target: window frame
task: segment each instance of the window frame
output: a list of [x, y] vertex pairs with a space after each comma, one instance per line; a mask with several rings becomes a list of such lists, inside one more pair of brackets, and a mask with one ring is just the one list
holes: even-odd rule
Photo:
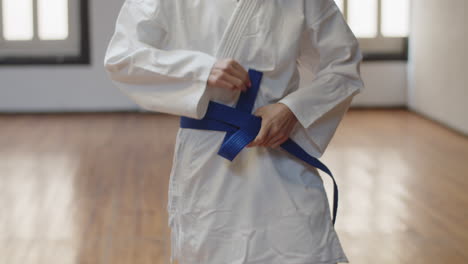
[[[373, 38], [357, 38], [362, 52], [364, 61], [407, 61], [408, 57], [409, 37], [387, 37], [383, 36], [382, 31], [382, 0], [377, 0], [377, 37]], [[346, 21], [348, 18], [348, 0], [343, 0], [343, 9], [342, 13]], [[399, 50], [396, 52], [394, 51]]]
[[[78, 23], [78, 27], [71, 26], [70, 32], [72, 36], [66, 40], [38, 40], [37, 37], [38, 28], [36, 17], [34, 17], [34, 27], [35, 37], [30, 41], [10, 41], [0, 40], [0, 49], [2, 44], [8, 48], [16, 46], [24, 48], [31, 48], [31, 50], [43, 50], [44, 53], [47, 53], [51, 46], [56, 49], [63, 50], [64, 53], [71, 52], [65, 47], [63, 47], [63, 43], [72, 41], [77, 42], [78, 50], [77, 55], [67, 55], [63, 56], [57, 55], [29, 55], [25, 56], [7, 55], [0, 55], [0, 66], [27, 65], [52, 65], [57, 64], [64, 65], [68, 64], [75, 65], [90, 65], [90, 46], [89, 13], [89, 0], [77, 0], [79, 10], [74, 15], [70, 12], [74, 7], [69, 5], [69, 19]], [[0, 38], [3, 38], [3, 26], [0, 26]], [[37, 0], [33, 0], [34, 9], [37, 10]], [[2, 19], [2, 5], [0, 2], [0, 19]], [[33, 16], [36, 16], [36, 12], [34, 12]]]

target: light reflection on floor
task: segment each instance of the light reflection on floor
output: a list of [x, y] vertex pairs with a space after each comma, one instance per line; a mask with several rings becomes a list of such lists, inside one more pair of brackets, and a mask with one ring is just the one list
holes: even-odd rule
[[[43, 254], [60, 254], [60, 258], [66, 263], [74, 262], [77, 248], [72, 246], [60, 249], [60, 244], [65, 244], [75, 240], [80, 237], [80, 232], [79, 224], [69, 210], [79, 210], [74, 202], [76, 197], [74, 186], [74, 181], [79, 163], [79, 158], [67, 152], [54, 152], [36, 153], [29, 151], [18, 151], [6, 149], [2, 149], [0, 156], [0, 172], [2, 172], [0, 179], [1, 192], [0, 199], [2, 214], [0, 226], [0, 237], [16, 246], [10, 248], [11, 252], [19, 251], [12, 256], [24, 254], [25, 259], [35, 259], [48, 258]], [[28, 242], [39, 239], [53, 242], [54, 253], [39, 247], [29, 247]], [[23, 245], [17, 248], [18, 243]], [[42, 245], [48, 248], [50, 245]]]

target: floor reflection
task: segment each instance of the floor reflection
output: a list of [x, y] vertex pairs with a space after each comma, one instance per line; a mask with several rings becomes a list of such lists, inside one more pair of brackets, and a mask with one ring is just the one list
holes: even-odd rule
[[[3, 148], [0, 154], [0, 169], [1, 175], [0, 179], [1, 193], [0, 199], [2, 211], [1, 216], [1, 239], [16, 247], [10, 249], [14, 252], [18, 250], [18, 254], [6, 255], [7, 257], [16, 256], [22, 258], [34, 260], [44, 258], [48, 255], [54, 255], [59, 252], [62, 260], [68, 263], [74, 260], [77, 253], [75, 245], [65, 248], [59, 245], [76, 241], [80, 236], [80, 227], [72, 213], [76, 209], [75, 198], [74, 181], [79, 163], [79, 157], [66, 152], [51, 152], [35, 153], [32, 147], [29, 151]], [[46, 241], [56, 241], [48, 245], [33, 246], [34, 241]], [[21, 251], [21, 247], [28, 250]], [[55, 250], [46, 250], [51, 248]]]

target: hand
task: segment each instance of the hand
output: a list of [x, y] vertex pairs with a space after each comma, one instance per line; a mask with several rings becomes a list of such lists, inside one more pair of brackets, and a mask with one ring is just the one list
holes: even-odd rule
[[261, 128], [257, 136], [247, 147], [260, 146], [271, 147], [276, 148], [287, 140], [294, 127], [298, 121], [296, 117], [292, 111], [285, 104], [279, 103], [275, 103], [258, 108], [255, 112], [254, 115], [262, 117], [262, 121]]
[[246, 91], [248, 86], [249, 88], [251, 85], [248, 73], [239, 63], [232, 59], [228, 58], [219, 60], [215, 63], [210, 73], [208, 80], [208, 85], [218, 87], [224, 88], [232, 90], [237, 90]]

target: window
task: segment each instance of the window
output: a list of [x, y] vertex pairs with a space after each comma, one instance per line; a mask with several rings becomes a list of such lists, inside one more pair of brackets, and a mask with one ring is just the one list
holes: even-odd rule
[[407, 56], [409, 29], [409, 22], [410, 0], [335, 0], [351, 28], [359, 41], [365, 60], [389, 60], [393, 59], [400, 60], [406, 60]]
[[88, 7], [88, 0], [0, 0], [0, 64], [6, 65], [17, 64], [89, 64]]

